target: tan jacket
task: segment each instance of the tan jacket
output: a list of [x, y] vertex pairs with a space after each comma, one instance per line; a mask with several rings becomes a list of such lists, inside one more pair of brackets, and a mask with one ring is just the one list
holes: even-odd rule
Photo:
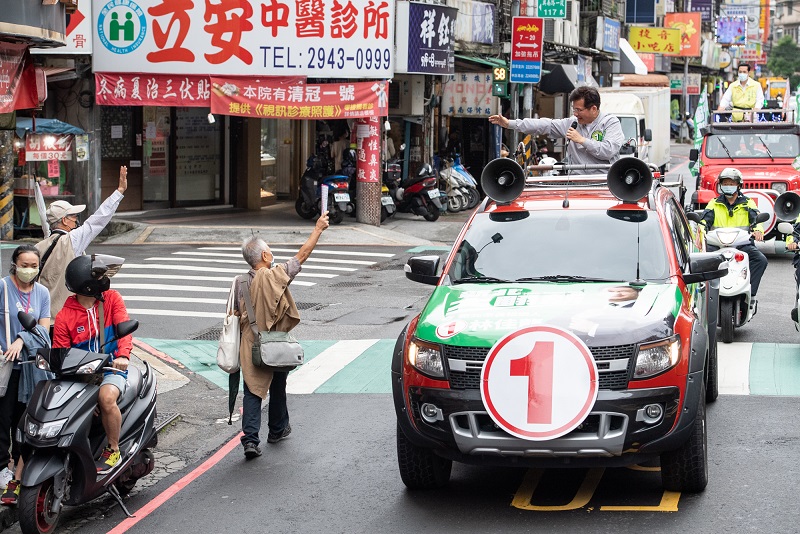
[[[263, 268], [256, 271], [250, 286], [250, 295], [259, 331], [271, 330], [289, 332], [300, 322], [299, 312], [288, 287], [291, 280], [287, 272], [285, 264], [279, 264], [269, 268]], [[243, 298], [239, 298], [241, 340], [240, 347], [240, 365], [245, 383], [252, 393], [262, 399], [266, 398], [273, 375], [272, 371], [254, 367], [252, 360], [252, 346], [254, 337]]]
[[[58, 313], [63, 307], [67, 299], [72, 293], [67, 290], [65, 283], [65, 276], [66, 268], [70, 261], [76, 257], [69, 234], [62, 234], [46, 262], [38, 281], [50, 291], [51, 301], [51, 316], [54, 321]], [[59, 233], [54, 233], [35, 245], [41, 256], [43, 256]]]

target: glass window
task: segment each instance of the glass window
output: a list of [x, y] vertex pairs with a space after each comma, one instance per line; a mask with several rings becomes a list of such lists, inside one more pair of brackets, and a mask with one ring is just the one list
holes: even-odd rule
[[143, 169], [143, 201], [149, 208], [158, 203], [167, 208], [169, 204], [170, 126], [170, 107], [143, 107], [144, 138]]
[[208, 108], [175, 108], [175, 164], [176, 186], [176, 202], [214, 201], [221, 198], [221, 120], [212, 124], [208, 122]]
[[558, 210], [538, 212], [514, 212], [477, 214], [460, 247], [448, 273], [452, 281], [471, 276], [493, 277], [505, 280], [546, 276], [577, 276], [617, 281], [631, 281], [637, 278], [637, 260], [640, 264], [640, 278], [647, 280], [663, 280], [669, 276], [669, 263], [659, 222], [655, 213], [643, 210], [615, 211]]
[[262, 198], [277, 195], [277, 169], [278, 145], [277, 141], [278, 137], [278, 119], [261, 119], [261, 192]]
[[796, 157], [800, 150], [800, 144], [798, 136], [790, 133], [748, 133], [741, 134], [736, 133], [710, 136], [706, 144], [706, 156], [710, 158], [722, 158], [727, 159], [741, 157], [763, 159]]
[[638, 140], [637, 131], [636, 119], [632, 117], [621, 117], [619, 119], [626, 142], [631, 139]]

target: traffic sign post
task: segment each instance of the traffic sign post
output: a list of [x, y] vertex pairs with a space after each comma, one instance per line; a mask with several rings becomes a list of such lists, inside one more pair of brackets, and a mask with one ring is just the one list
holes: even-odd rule
[[512, 29], [510, 81], [514, 83], [539, 83], [541, 76], [543, 33], [543, 19], [536, 17], [519, 17], [512, 18]]
[[522, 439], [537, 441], [554, 439], [569, 433], [584, 421], [595, 404], [598, 391], [598, 373], [596, 364], [588, 347], [571, 332], [551, 326], [534, 326], [513, 332], [500, 339], [491, 349], [484, 363], [481, 375], [481, 396], [488, 413], [495, 423], [507, 432]]
[[566, 0], [538, 0], [537, 5], [537, 17], [544, 18], [553, 18], [566, 19]]

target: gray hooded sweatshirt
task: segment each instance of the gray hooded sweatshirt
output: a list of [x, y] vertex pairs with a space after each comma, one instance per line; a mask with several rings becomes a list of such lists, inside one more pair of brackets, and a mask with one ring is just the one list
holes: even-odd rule
[[[611, 164], [620, 158], [619, 151], [625, 140], [619, 120], [615, 116], [607, 114], [601, 112], [593, 123], [586, 125], [578, 124], [577, 131], [587, 140], [582, 144], [570, 141], [567, 148], [567, 159], [569, 164]], [[555, 138], [566, 138], [566, 133], [572, 123], [578, 120], [574, 117], [559, 119], [551, 119], [547, 118], [535, 119], [528, 118], [524, 119], [509, 120], [509, 128], [517, 130], [525, 134], [539, 135], [543, 134]], [[603, 173], [603, 170], [574, 170], [570, 174], [594, 174]]]

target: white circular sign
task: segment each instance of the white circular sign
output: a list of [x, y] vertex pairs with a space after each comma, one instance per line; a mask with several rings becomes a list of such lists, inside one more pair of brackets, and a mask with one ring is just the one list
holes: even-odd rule
[[741, 192], [755, 202], [758, 208], [759, 212], [767, 213], [771, 218], [763, 224], [764, 232], [766, 234], [770, 232], [777, 224], [777, 217], [774, 210], [774, 202], [771, 196], [764, 192], [759, 190], [749, 190], [745, 189]]
[[533, 326], [510, 333], [501, 339], [490, 349], [481, 372], [481, 396], [485, 407], [495, 423], [509, 433], [520, 438], [535, 441], [544, 441], [565, 435], [578, 426], [590, 412], [596, 400], [598, 391], [598, 373], [596, 364], [587, 346], [571, 332], [551, 326]]

